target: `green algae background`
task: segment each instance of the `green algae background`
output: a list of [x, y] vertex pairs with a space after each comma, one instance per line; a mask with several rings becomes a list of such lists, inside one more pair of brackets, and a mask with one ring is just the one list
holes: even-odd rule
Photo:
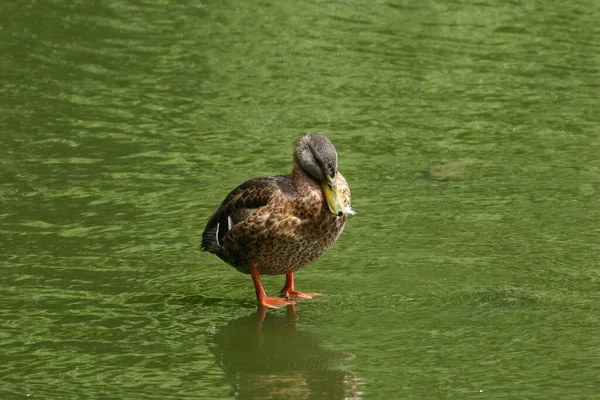
[[[593, 1], [301, 1], [44, 1], [1, 3], [0, 10], [0, 399], [414, 399], [439, 398], [590, 399], [600, 394], [600, 117], [600, 3]], [[249, 178], [289, 172], [294, 142], [307, 132], [323, 132], [338, 149], [341, 170], [351, 185], [356, 216], [350, 219], [340, 240], [326, 255], [296, 274], [298, 289], [326, 293], [325, 297], [297, 304], [296, 311], [270, 311], [261, 325], [250, 279], [199, 249], [200, 235], [208, 218], [230, 189]], [[267, 292], [278, 292], [284, 278], [265, 277]]]

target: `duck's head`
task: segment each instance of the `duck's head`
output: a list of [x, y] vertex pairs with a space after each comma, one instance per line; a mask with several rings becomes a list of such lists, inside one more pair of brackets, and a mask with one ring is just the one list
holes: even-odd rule
[[338, 157], [335, 148], [329, 139], [320, 134], [308, 134], [301, 139], [296, 145], [294, 151], [294, 162], [298, 164], [302, 169], [319, 182], [322, 191], [328, 206], [329, 211], [337, 216], [342, 216], [346, 211], [346, 207], [343, 203], [341, 194], [337, 186], [338, 162]]

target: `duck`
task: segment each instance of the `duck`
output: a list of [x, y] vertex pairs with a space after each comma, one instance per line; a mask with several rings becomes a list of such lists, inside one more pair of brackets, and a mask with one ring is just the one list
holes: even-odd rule
[[[255, 178], [242, 183], [230, 192], [209, 219], [203, 232], [201, 246], [202, 250], [214, 254], [240, 272], [251, 275], [259, 307], [278, 308], [295, 304], [295, 300], [306, 300], [323, 294], [317, 293], [303, 293], [295, 289], [294, 273], [326, 252], [339, 239], [349, 215], [356, 215], [351, 206], [351, 193], [348, 183], [338, 169], [338, 155], [331, 141], [323, 134], [311, 133], [302, 137], [295, 145], [293, 155], [293, 166], [290, 174]], [[261, 275], [286, 275], [286, 280], [279, 297], [267, 297], [261, 282]]]

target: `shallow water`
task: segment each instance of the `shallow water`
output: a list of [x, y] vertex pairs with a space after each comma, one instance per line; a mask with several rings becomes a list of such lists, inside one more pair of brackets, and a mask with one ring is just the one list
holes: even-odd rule
[[[0, 398], [294, 399], [389, 398], [593, 398], [600, 390], [600, 263], [600, 140], [598, 110], [600, 53], [599, 4], [590, 0], [567, 3], [494, 1], [472, 2], [234, 2], [63, 2], [42, 0], [26, 6], [1, 3], [0, 168]], [[251, 280], [200, 249], [200, 235], [209, 216], [230, 189], [248, 178], [288, 172], [294, 142], [308, 131], [324, 132], [337, 146], [341, 170], [350, 183], [357, 216], [350, 219], [339, 242], [325, 256], [296, 274], [297, 288], [327, 294], [289, 310], [269, 311], [264, 320], [256, 308]], [[266, 291], [276, 293], [283, 283], [283, 277], [265, 277]]]

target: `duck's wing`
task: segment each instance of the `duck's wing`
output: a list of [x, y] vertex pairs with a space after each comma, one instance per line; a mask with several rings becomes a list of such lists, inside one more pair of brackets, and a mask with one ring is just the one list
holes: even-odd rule
[[209, 252], [214, 253], [218, 252], [223, 243], [223, 239], [229, 230], [247, 218], [259, 208], [268, 204], [276, 194], [281, 194], [284, 181], [286, 176], [275, 176], [271, 177], [258, 178], [247, 181], [232, 190], [212, 216], [208, 222], [202, 235], [202, 249]]

